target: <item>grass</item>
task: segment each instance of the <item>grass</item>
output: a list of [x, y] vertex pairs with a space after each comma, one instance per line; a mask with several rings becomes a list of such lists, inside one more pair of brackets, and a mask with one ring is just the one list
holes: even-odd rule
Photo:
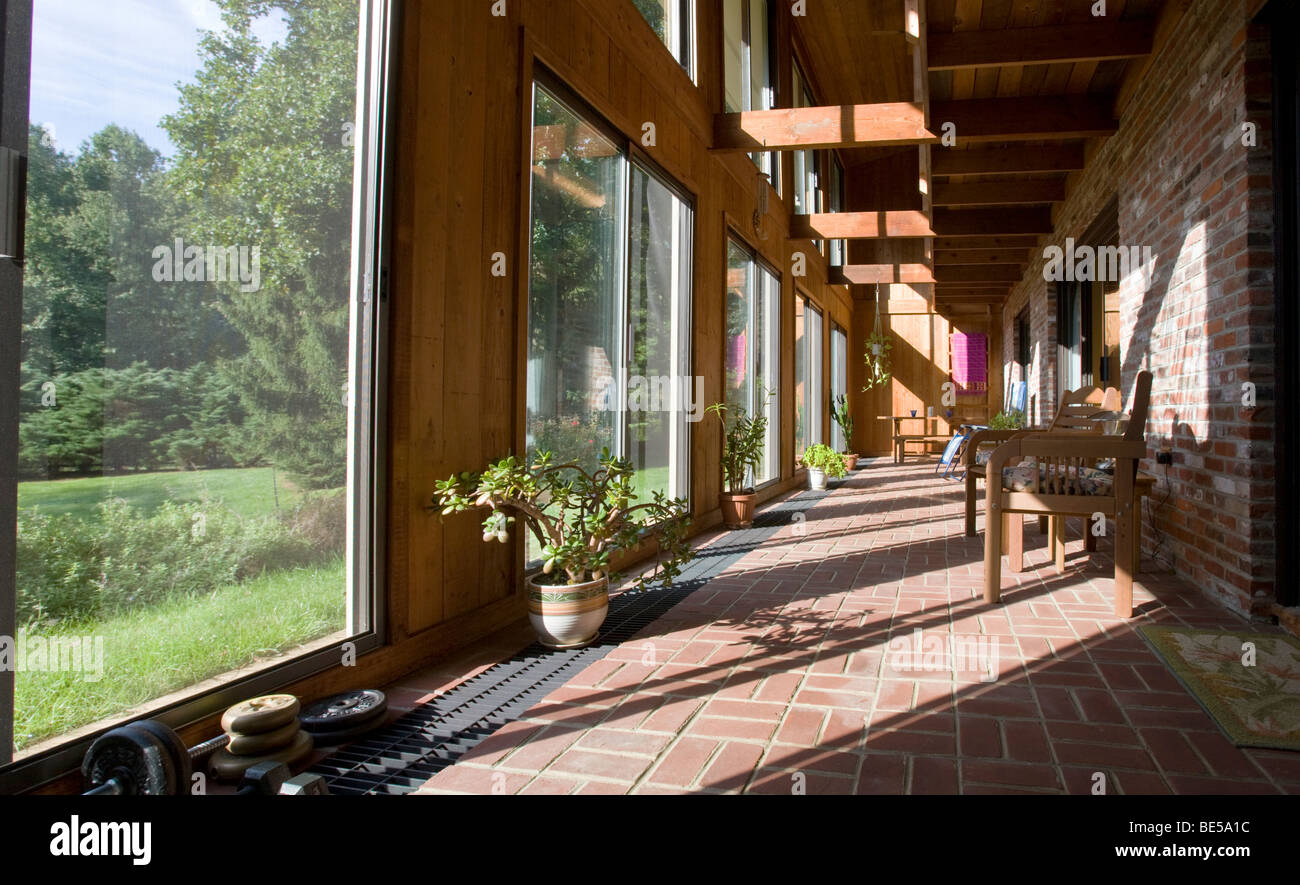
[[279, 488], [279, 504], [281, 508], [291, 507], [302, 495], [285, 478], [283, 473], [275, 473], [275, 487], [272, 482], [273, 468], [247, 468], [203, 471], [164, 472], [42, 481], [21, 482], [18, 486], [18, 506], [20, 511], [29, 513], [36, 509], [47, 515], [69, 514], [82, 518], [93, 518], [96, 505], [110, 497], [120, 497], [147, 515], [167, 500], [180, 503], [201, 501], [207, 498], [218, 499], [240, 516], [253, 517], [271, 513], [275, 510], [275, 488]]
[[175, 599], [98, 623], [61, 629], [54, 635], [103, 637], [103, 677], [93, 682], [80, 672], [16, 672], [14, 737], [15, 749], [121, 713], [136, 706], [234, 669], [278, 657], [306, 643], [341, 629], [345, 623], [345, 566], [342, 558], [318, 567], [277, 571], [245, 583], [221, 588], [209, 594]]

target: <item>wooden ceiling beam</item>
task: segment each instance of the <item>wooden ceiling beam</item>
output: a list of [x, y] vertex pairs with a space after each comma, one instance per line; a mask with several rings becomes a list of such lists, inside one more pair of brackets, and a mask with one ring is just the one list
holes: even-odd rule
[[790, 236], [791, 240], [828, 239], [868, 240], [892, 238], [927, 238], [936, 236], [927, 217], [923, 212], [912, 210], [898, 211], [854, 212], [828, 213], [791, 216]]
[[986, 237], [990, 235], [1028, 235], [1049, 234], [1053, 232], [1050, 208], [980, 209], [963, 209], [939, 208], [934, 211], [934, 229], [938, 238], [957, 237]]
[[1026, 28], [960, 31], [947, 33], [933, 32], [928, 33], [928, 69], [933, 71], [1034, 64], [1058, 64], [1130, 59], [1149, 55], [1153, 48], [1155, 25], [1153, 20], [1130, 20], [1126, 21], [1104, 21]]
[[949, 265], [1017, 264], [1023, 266], [1029, 264], [1033, 253], [1028, 249], [1015, 250], [995, 249], [941, 250], [935, 249], [933, 260], [936, 266]]
[[1016, 235], [1000, 236], [938, 237], [933, 244], [935, 252], [952, 252], [974, 250], [1012, 250], [1023, 249], [1036, 250], [1039, 245], [1039, 237], [1035, 235]]
[[930, 268], [923, 264], [876, 264], [872, 265], [847, 265], [839, 267], [832, 266], [828, 271], [828, 282], [833, 285], [865, 285], [898, 283], [918, 285], [935, 283], [935, 278]]
[[874, 147], [936, 143], [940, 139], [926, 128], [923, 106], [910, 102], [886, 103], [780, 109], [715, 115], [713, 151], [718, 152], [742, 152]]
[[1065, 179], [1000, 180], [954, 183], [950, 182], [937, 183], [934, 187], [933, 205], [938, 206], [980, 206], [1040, 204], [1057, 202], [1065, 200]]
[[1035, 146], [1017, 145], [967, 150], [948, 150], [940, 147], [932, 148], [932, 174], [937, 177], [957, 175], [1000, 175], [1079, 171], [1085, 168], [1084, 145], [1081, 143]]
[[942, 132], [947, 124], [953, 124], [957, 144], [1009, 141], [1077, 139], [1112, 136], [1119, 128], [1112, 111], [1114, 98], [1101, 96], [1057, 96], [1051, 97], [997, 98], [932, 102], [930, 120], [933, 128]]
[[968, 266], [962, 265], [938, 266], [934, 271], [936, 282], [942, 285], [964, 285], [973, 284], [978, 285], [1001, 284], [1013, 285], [1020, 282], [1024, 274], [1024, 267], [1014, 264]]

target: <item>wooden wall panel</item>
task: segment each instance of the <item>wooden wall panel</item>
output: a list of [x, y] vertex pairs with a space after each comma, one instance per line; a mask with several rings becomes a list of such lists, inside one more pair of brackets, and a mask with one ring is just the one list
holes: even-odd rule
[[[703, 378], [706, 403], [722, 399], [725, 276], [727, 230], [733, 229], [782, 275], [782, 477], [764, 496], [775, 495], [800, 479], [793, 469], [793, 251], [808, 255], [808, 277], [799, 281], [827, 315], [826, 370], [831, 323], [852, 329], [855, 307], [845, 288], [828, 286], [825, 259], [808, 243], [787, 242], [789, 207], [771, 188], [765, 238], [757, 239], [751, 221], [758, 197], [758, 171], [745, 155], [714, 155], [709, 151], [713, 118], [722, 101], [717, 8], [700, 4], [699, 87], [672, 59], [631, 3], [602, 0], [514, 0], [503, 17], [490, 16], [488, 4], [408, 0], [402, 50], [395, 247], [390, 395], [389, 579], [390, 629], [394, 643], [513, 599], [523, 613], [520, 583], [523, 550], [481, 543], [478, 513], [445, 519], [427, 510], [435, 481], [524, 447], [524, 325], [526, 321], [528, 115], [533, 67], [545, 66], [639, 148], [644, 122], [656, 123], [658, 143], [644, 152], [694, 196], [696, 213], [693, 342], [694, 373]], [[708, 417], [691, 428], [691, 495], [697, 529], [717, 523], [721, 440], [717, 421]], [[778, 70], [784, 84], [790, 72], [789, 17], [778, 17]], [[507, 255], [508, 277], [495, 279], [487, 270], [496, 251]]]

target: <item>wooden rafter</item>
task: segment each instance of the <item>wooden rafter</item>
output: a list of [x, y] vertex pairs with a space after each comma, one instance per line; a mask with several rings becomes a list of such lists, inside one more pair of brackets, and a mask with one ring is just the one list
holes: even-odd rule
[[1013, 65], [1091, 62], [1137, 58], [1151, 54], [1156, 24], [1150, 20], [1104, 21], [1026, 28], [962, 31], [947, 33], [932, 32], [928, 36], [928, 68], [933, 71]]
[[715, 115], [713, 151], [722, 152], [745, 152], [911, 145], [937, 142], [939, 138], [926, 128], [922, 105], [910, 102], [781, 109]]
[[953, 183], [947, 181], [934, 186], [934, 206], [978, 206], [1043, 204], [1065, 200], [1065, 179], [1002, 180]]
[[1017, 145], [966, 150], [950, 150], [939, 147], [932, 148], [932, 171], [935, 176], [970, 175], [995, 175], [1079, 171], [1085, 167], [1084, 148], [1082, 143], [1031, 146]]
[[1010, 264], [1026, 265], [1031, 261], [1032, 253], [1030, 249], [1001, 249], [943, 250], [936, 249], [934, 253], [934, 262], [936, 266], [945, 265], [965, 265]]
[[992, 235], [1026, 235], [1049, 234], [1053, 232], [1050, 208], [976, 209], [962, 209], [941, 208], [935, 210], [934, 227], [938, 238], [957, 237], [986, 237]]
[[790, 238], [795, 240], [816, 239], [848, 239], [852, 240], [898, 238], [926, 238], [935, 236], [929, 220], [923, 212], [910, 211], [851, 212], [804, 215], [794, 215], [791, 219]]
[[873, 265], [848, 265], [829, 268], [828, 281], [834, 285], [851, 284], [864, 285], [898, 283], [903, 284], [934, 284], [935, 278], [930, 268], [923, 264], [875, 264]]
[[1080, 96], [1057, 96], [1053, 97], [999, 98], [933, 102], [931, 108], [931, 124], [937, 131], [944, 132], [946, 124], [953, 124], [957, 144], [1003, 141], [1079, 139], [1114, 135], [1119, 126], [1112, 113], [1113, 99], [1108, 97]]
[[987, 265], [953, 265], [936, 267], [934, 273], [937, 282], [944, 285], [970, 284], [983, 285], [1004, 283], [1014, 284], [1020, 281], [1024, 273], [1023, 267], [1016, 264], [991, 264]]

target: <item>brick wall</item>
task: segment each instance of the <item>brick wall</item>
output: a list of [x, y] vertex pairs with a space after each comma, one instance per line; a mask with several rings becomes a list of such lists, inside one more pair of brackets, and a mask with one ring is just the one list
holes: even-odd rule
[[[1112, 197], [1118, 194], [1120, 245], [1152, 248], [1153, 265], [1130, 273], [1121, 284], [1122, 391], [1128, 404], [1138, 371], [1149, 370], [1155, 375], [1147, 437], [1151, 455], [1143, 467], [1161, 478], [1143, 518], [1146, 552], [1238, 611], [1260, 610], [1274, 597], [1273, 474], [1273, 307], [1267, 44], [1248, 24], [1248, 0], [1195, 0], [1154, 59], [1122, 115], [1118, 134], [1102, 143], [1085, 171], [1073, 176], [1067, 200], [1056, 208], [1055, 233], [1043, 242], [1064, 247], [1067, 236], [1079, 239]], [[1055, 292], [1043, 278], [1044, 261], [1040, 255], [1008, 299], [1004, 314], [1004, 355], [1013, 358], [1014, 318], [1027, 302], [1032, 311], [1036, 358], [1030, 389], [1039, 396], [1038, 420], [1049, 421], [1060, 396], [1056, 389]], [[1166, 445], [1175, 451], [1170, 470], [1155, 465], [1154, 451]], [[1255, 383], [1258, 407], [1243, 407], [1243, 382]], [[1257, 124], [1257, 147], [1243, 146], [1244, 122]]]

